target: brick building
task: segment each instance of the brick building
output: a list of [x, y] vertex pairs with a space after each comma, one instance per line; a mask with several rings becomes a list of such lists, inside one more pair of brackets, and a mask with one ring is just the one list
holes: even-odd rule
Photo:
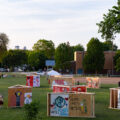
[[[105, 51], [104, 54], [105, 59], [104, 68], [102, 72], [103, 73], [107, 74], [108, 73], [112, 73], [112, 71], [114, 67], [113, 60], [114, 55], [115, 57], [115, 51]], [[85, 51], [78, 51], [74, 53], [74, 61], [76, 62], [75, 73], [78, 74], [82, 74], [83, 72], [83, 68], [82, 64], [84, 56], [86, 53]]]

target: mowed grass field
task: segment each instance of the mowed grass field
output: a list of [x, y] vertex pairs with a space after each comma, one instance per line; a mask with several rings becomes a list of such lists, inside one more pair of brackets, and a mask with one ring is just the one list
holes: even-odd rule
[[[41, 87], [39, 88], [33, 88], [32, 91], [32, 98], [33, 100], [37, 100], [40, 102], [39, 107], [39, 113], [37, 117], [38, 117], [38, 120], [90, 120], [120, 120], [120, 110], [118, 110], [108, 109], [109, 105], [109, 88], [116, 87], [118, 86], [116, 85], [104, 85], [102, 84], [100, 89], [88, 89], [88, 92], [93, 92], [96, 94], [95, 97], [95, 112], [96, 118], [69, 118], [51, 117], [47, 117], [47, 93], [51, 91], [49, 87], [48, 82], [46, 78], [47, 77], [41, 77]], [[8, 100], [8, 87], [11, 86], [18, 84], [20, 84], [25, 85], [26, 81], [26, 76], [22, 75], [23, 76], [19, 75], [15, 76], [12, 76], [5, 78], [0, 79], [0, 95], [1, 93], [4, 97], [4, 104], [3, 108], [0, 108], [0, 120], [25, 120], [25, 115], [24, 108], [7, 108]]]

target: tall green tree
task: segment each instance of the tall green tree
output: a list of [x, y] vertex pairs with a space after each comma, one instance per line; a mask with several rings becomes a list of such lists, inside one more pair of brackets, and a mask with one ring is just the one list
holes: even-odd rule
[[114, 40], [115, 38], [116, 33], [120, 33], [120, 0], [118, 0], [117, 5], [118, 6], [113, 6], [112, 9], [109, 9], [107, 14], [104, 14], [103, 16], [103, 20], [99, 22], [101, 23], [97, 23], [98, 27], [99, 27], [98, 32], [101, 33], [101, 37], [106, 40]]
[[49, 41], [50, 40], [41, 39], [37, 41], [38, 42], [34, 44], [33, 49], [33, 50], [41, 52], [43, 52], [48, 59], [53, 59], [54, 57], [55, 49], [54, 44], [51, 40]]
[[73, 58], [72, 59], [73, 55], [73, 51], [71, 46], [67, 43], [63, 43], [59, 44], [55, 51], [55, 58], [56, 64], [56, 68], [64, 70], [68, 68], [69, 68], [69, 63]]
[[46, 58], [44, 54], [38, 51], [31, 51], [28, 56], [28, 63], [32, 68], [33, 66], [36, 70], [40, 69], [43, 69], [45, 66], [45, 62]]
[[104, 63], [104, 59], [103, 46], [101, 42], [96, 38], [90, 38], [92, 39], [88, 42], [87, 47], [87, 53], [84, 57], [83, 61], [83, 65], [84, 71], [89, 72], [93, 72], [97, 73], [101, 71], [102, 69], [103, 71]]
[[1, 61], [3, 56], [7, 50], [7, 47], [9, 40], [8, 36], [4, 33], [0, 33], [0, 63]]

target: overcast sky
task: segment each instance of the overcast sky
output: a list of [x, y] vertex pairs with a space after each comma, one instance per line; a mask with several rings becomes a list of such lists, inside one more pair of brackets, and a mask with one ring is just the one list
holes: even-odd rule
[[[0, 32], [3, 32], [7, 34], [10, 40], [9, 45], [8, 44], [9, 48], [13, 48], [17, 45], [19, 45], [21, 49], [25, 46], [29, 49], [31, 49], [34, 44], [35, 43], [40, 39], [45, 39], [54, 41], [56, 48], [58, 44], [69, 41], [71, 45], [75, 45], [79, 43], [83, 45], [86, 49], [86, 44], [87, 44], [91, 37], [98, 37], [101, 41], [105, 41], [101, 39], [100, 34], [97, 33], [98, 29], [96, 25], [96, 23], [100, 22], [101, 19], [102, 21], [103, 13], [108, 13], [108, 9], [111, 9], [113, 5], [117, 5], [117, 0], [0, 0]], [[120, 49], [120, 44], [118, 36], [115, 41], [115, 42], [119, 47]]]

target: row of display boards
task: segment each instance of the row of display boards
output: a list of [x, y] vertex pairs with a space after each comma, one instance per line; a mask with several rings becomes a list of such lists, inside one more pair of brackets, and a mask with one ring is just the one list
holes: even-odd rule
[[[91, 118], [95, 117], [95, 95], [96, 94], [87, 92], [87, 88], [100, 88], [100, 82], [99, 78], [86, 78], [86, 85], [76, 85], [80, 78], [69, 77], [61, 76], [50, 76], [48, 80], [50, 87], [53, 91], [52, 93], [48, 93], [47, 96], [47, 115], [50, 116], [69, 117], [93, 117]], [[23, 104], [30, 104], [32, 101], [32, 87], [40, 87], [40, 76], [34, 75], [30, 75], [32, 76], [26, 76], [26, 86], [24, 85], [18, 85], [12, 86], [8, 88], [8, 107], [21, 107], [25, 105]], [[120, 88], [111, 88], [110, 91], [110, 108], [119, 109], [120, 109]], [[2, 103], [1, 101], [3, 101], [3, 97], [0, 95], [0, 103]]]
[[88, 87], [99, 88], [100, 86], [99, 78], [87, 78], [86, 81], [86, 85], [76, 85], [81, 82], [79, 80], [80, 78], [64, 76], [50, 76], [48, 80], [51, 88], [53, 89], [53, 91], [52, 93], [48, 93], [47, 100], [47, 115], [50, 116], [68, 117], [87, 117], [91, 118], [95, 117], [95, 94], [93, 93], [88, 93], [87, 90]]
[[[72, 86], [70, 85], [75, 85], [80, 83], [80, 79], [82, 78], [78, 77], [69, 77], [58, 75], [60, 76], [50, 76], [48, 79], [48, 81], [52, 88], [53, 88], [54, 85], [65, 85], [66, 86], [67, 85]], [[97, 77], [87, 77], [86, 80], [86, 87], [89, 88], [100, 88], [101, 83], [99, 78]]]

